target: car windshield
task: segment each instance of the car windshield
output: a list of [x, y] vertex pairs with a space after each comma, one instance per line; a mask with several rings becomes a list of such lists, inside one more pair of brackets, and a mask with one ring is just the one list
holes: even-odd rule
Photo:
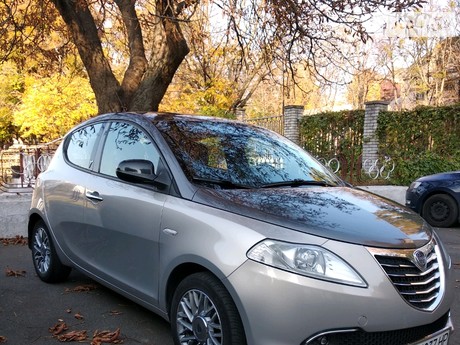
[[171, 148], [188, 178], [193, 182], [207, 185], [217, 188], [257, 188], [287, 186], [316, 185], [333, 186], [341, 183], [339, 179], [325, 168], [307, 153], [283, 137], [265, 129], [232, 122], [172, 117], [163, 120], [156, 118], [155, 124]]

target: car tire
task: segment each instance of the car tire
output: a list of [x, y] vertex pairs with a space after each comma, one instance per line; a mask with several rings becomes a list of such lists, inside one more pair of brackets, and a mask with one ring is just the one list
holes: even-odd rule
[[245, 345], [246, 341], [242, 324], [238, 311], [230, 295], [221, 282], [210, 273], [200, 272], [191, 275], [185, 278], [178, 286], [172, 299], [170, 316], [172, 333], [175, 345], [182, 345], [195, 344], [200, 345], [213, 344], [217, 345], [221, 344], [228, 345]]
[[49, 230], [43, 221], [39, 221], [35, 225], [32, 231], [32, 257], [35, 270], [41, 280], [48, 283], [56, 283], [66, 280], [70, 273], [71, 268], [62, 264], [56, 253]]
[[431, 225], [437, 227], [449, 227], [453, 225], [458, 219], [458, 207], [456, 201], [450, 196], [446, 194], [438, 194], [430, 196], [425, 202], [424, 201], [422, 215], [425, 220]]

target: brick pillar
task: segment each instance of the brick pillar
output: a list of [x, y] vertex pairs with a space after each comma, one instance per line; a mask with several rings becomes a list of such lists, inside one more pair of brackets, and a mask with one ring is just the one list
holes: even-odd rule
[[236, 118], [239, 121], [244, 122], [246, 119], [245, 108], [243, 107], [241, 108], [236, 108], [235, 112]]
[[381, 111], [387, 111], [389, 102], [383, 101], [372, 101], [365, 103], [365, 114], [364, 125], [363, 142], [362, 159], [363, 165], [367, 158], [368, 160], [374, 161], [379, 158], [379, 154], [378, 150], [379, 144], [378, 138], [376, 133], [378, 116]]
[[284, 136], [296, 144], [300, 145], [300, 140], [299, 119], [303, 116], [304, 106], [289, 105], [284, 107]]

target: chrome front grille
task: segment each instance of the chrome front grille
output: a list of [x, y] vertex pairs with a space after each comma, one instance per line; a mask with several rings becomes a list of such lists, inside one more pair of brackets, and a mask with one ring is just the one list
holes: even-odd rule
[[433, 310], [439, 302], [443, 287], [443, 276], [441, 270], [439, 249], [433, 239], [431, 242], [422, 248], [415, 250], [392, 250], [374, 249], [370, 250], [393, 284], [402, 297], [411, 305], [419, 309], [429, 311]]

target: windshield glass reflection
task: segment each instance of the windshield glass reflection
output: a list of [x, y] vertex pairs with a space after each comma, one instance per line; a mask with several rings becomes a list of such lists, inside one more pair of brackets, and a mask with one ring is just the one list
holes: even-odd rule
[[288, 185], [297, 186], [315, 184], [334, 186], [341, 183], [339, 179], [320, 164], [307, 153], [283, 137], [266, 130], [237, 123], [221, 121], [195, 120], [187, 118], [173, 117], [163, 118], [159, 117], [155, 119], [155, 124], [172, 149], [182, 168], [190, 180], [216, 188], [253, 188]]

